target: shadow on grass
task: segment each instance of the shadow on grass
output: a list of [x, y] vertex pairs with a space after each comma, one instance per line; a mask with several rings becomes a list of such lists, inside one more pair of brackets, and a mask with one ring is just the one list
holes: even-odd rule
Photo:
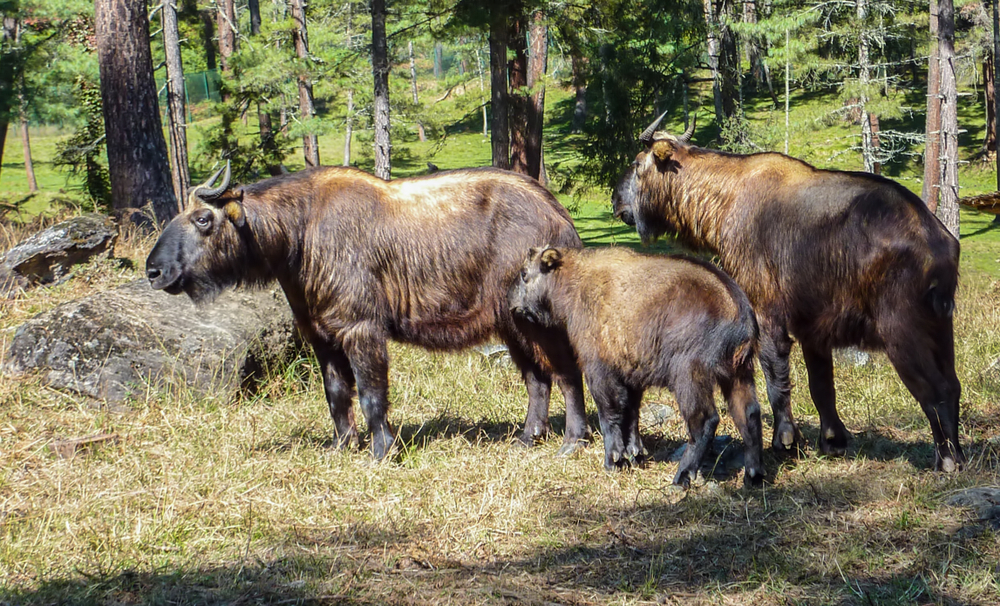
[[172, 565], [153, 570], [131, 570], [125, 562], [117, 569], [62, 579], [42, 579], [33, 590], [0, 589], [1, 604], [131, 605], [144, 604], [479, 604], [603, 604], [611, 602], [816, 604], [850, 606], [877, 604], [936, 604], [985, 606], [996, 601], [958, 596], [963, 575], [973, 570], [992, 570], [979, 548], [996, 537], [987, 527], [954, 533], [937, 527], [912, 533], [906, 517], [858, 516], [876, 510], [886, 487], [865, 477], [825, 477], [821, 483], [799, 475], [780, 490], [701, 489], [644, 499], [642, 504], [597, 510], [589, 500], [575, 498], [571, 491], [554, 499], [538, 520], [551, 529], [571, 528], [586, 520], [587, 531], [567, 541], [541, 533], [514, 557], [447, 556], [455, 550], [429, 542], [416, 521], [403, 528], [350, 523], [321, 528], [292, 522], [254, 537], [254, 550], [213, 567]]

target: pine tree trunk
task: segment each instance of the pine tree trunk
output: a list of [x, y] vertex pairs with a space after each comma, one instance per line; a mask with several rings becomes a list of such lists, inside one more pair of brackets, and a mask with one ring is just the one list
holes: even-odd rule
[[708, 62], [712, 80], [712, 91], [717, 124], [722, 125], [726, 116], [723, 106], [721, 77], [720, 70], [720, 45], [718, 35], [718, 25], [712, 0], [703, 0], [703, 12], [706, 25]]
[[236, 28], [238, 23], [236, 17], [234, 0], [217, 0], [217, 28], [220, 65], [222, 72], [230, 70], [230, 57], [236, 52], [237, 46]]
[[720, 0], [717, 22], [719, 29], [720, 52], [719, 59], [719, 69], [721, 77], [721, 89], [723, 113], [727, 118], [736, 115], [738, 105], [742, 100], [742, 92], [739, 57], [735, 32], [728, 24], [734, 21], [734, 11], [733, 0]]
[[861, 114], [862, 143], [861, 148], [864, 168], [866, 172], [877, 174], [879, 169], [875, 154], [875, 148], [872, 129], [872, 120], [868, 110], [868, 92], [870, 84], [870, 68], [868, 32], [866, 24], [867, 14], [867, 0], [856, 0], [856, 15], [859, 28], [859, 44], [858, 49], [859, 77], [861, 92], [857, 101]]
[[100, 80], [106, 135], [106, 142], [113, 208], [118, 210], [151, 205], [157, 219], [165, 222], [177, 213], [177, 205], [171, 184], [167, 148], [160, 121], [149, 41], [149, 26], [145, 0], [95, 0], [95, 27], [100, 73]]
[[490, 34], [489, 38], [491, 85], [491, 130], [492, 164], [495, 168], [510, 169], [510, 147], [508, 109], [508, 96], [507, 39], [507, 16], [506, 3], [496, 2], [490, 4]]
[[[294, 36], [295, 47], [297, 57], [307, 63], [309, 58], [307, 25], [306, 18], [306, 0], [291, 0], [291, 16], [296, 25]], [[300, 119], [307, 122], [316, 116], [313, 101], [312, 84], [309, 73], [303, 72], [298, 75], [299, 111]], [[306, 166], [311, 167], [319, 166], [320, 162], [317, 134], [307, 132], [303, 137], [303, 153]]]
[[575, 92], [574, 109], [571, 126], [571, 132], [577, 134], [582, 132], [586, 120], [587, 112], [587, 101], [586, 58], [577, 52], [573, 52], [571, 56], [572, 76], [572, 84]]
[[939, 44], [938, 39], [938, 0], [930, 0], [930, 16], [931, 53], [928, 64], [927, 103], [925, 134], [924, 174], [921, 198], [932, 212], [936, 212], [940, 197], [940, 123], [941, 117]]
[[983, 76], [986, 101], [986, 131], [981, 150], [983, 152], [996, 152], [996, 108], [994, 62], [992, 51], [986, 55], [986, 57], [983, 62]]
[[[266, 104], [258, 101], [257, 106], [259, 137], [266, 164], [266, 169], [270, 175], [276, 176], [282, 173], [279, 157], [281, 155], [277, 147], [271, 114], [267, 109]], [[261, 18], [259, 0], [248, 0], [248, 9], [250, 16], [251, 36], [255, 37], [259, 35], [261, 26]]]
[[[23, 70], [19, 76], [18, 97], [19, 119], [20, 122], [23, 156], [29, 192], [34, 193], [38, 191], [38, 188], [33, 167], [28, 125], [27, 112], [27, 99], [25, 93], [25, 80]], [[15, 26], [15, 45], [19, 47], [20, 43], [21, 23], [16, 21]]]
[[[410, 65], [411, 85], [413, 102], [415, 109], [419, 108], [419, 103], [417, 81], [417, 75], [415, 63], [415, 58], [413, 50], [413, 43], [411, 39], [408, 44], [409, 61]], [[423, 124], [418, 119], [417, 124], [419, 141], [424, 142], [426, 141], [426, 136]]]
[[20, 121], [24, 163], [29, 191], [30, 193], [34, 193], [38, 191], [37, 181], [34, 173], [29, 134], [28, 123], [26, 111], [26, 104], [23, 94], [21, 96], [22, 103], [21, 104]]
[[435, 79], [441, 79], [443, 72], [443, 45], [439, 42], [435, 42], [433, 53], [433, 74]]
[[958, 147], [957, 96], [956, 61], [954, 45], [955, 33], [954, 6], [952, 0], [940, 0], [939, 5], [938, 34], [940, 61], [941, 117], [940, 155], [941, 159], [941, 193], [937, 214], [944, 224], [955, 237], [959, 238], [959, 218]]
[[371, 0], [372, 18], [372, 59], [374, 83], [375, 174], [384, 179], [389, 179], [391, 175], [390, 105], [388, 80], [389, 70], [385, 24], [386, 16], [385, 0]]
[[511, 170], [524, 174], [529, 174], [529, 165], [527, 143], [529, 124], [530, 100], [527, 93], [527, 22], [521, 0], [515, 0], [511, 3], [508, 34], [508, 45], [513, 54], [508, 70], [510, 90], [508, 96], [509, 102], [508, 106], [510, 141], [510, 156]]
[[[0, 96], [0, 169], [2, 169], [4, 148], [8, 130], [11, 110], [13, 106], [14, 97], [13, 93], [16, 74], [14, 57], [6, 58], [0, 55]], [[16, 19], [0, 13], [0, 48], [13, 43], [16, 30]]]
[[352, 88], [347, 90], [347, 101], [345, 127], [345, 135], [343, 159], [343, 166], [350, 166], [351, 160], [351, 148], [353, 133], [354, 97], [354, 90]]
[[176, 6], [168, 0], [163, 3], [161, 15], [163, 30], [163, 41], [166, 60], [167, 80], [167, 127], [169, 134], [169, 147], [171, 163], [171, 176], [174, 193], [181, 208], [185, 202], [185, 194], [190, 183], [186, 129], [186, 110], [183, 68], [182, 64]]
[[526, 145], [528, 174], [543, 183], [543, 140], [545, 93], [544, 77], [546, 73], [548, 45], [548, 28], [544, 14], [536, 10], [531, 19], [530, 34], [530, 47], [527, 80], [527, 85], [530, 92], [527, 138]]
[[[485, 90], [483, 68], [479, 45], [477, 45], [476, 50], [477, 67], [479, 79], [481, 94], [485, 99]], [[482, 133], [485, 138], [488, 134], [488, 120], [487, 105], [484, 99], [482, 107], [482, 114], [483, 122]]]

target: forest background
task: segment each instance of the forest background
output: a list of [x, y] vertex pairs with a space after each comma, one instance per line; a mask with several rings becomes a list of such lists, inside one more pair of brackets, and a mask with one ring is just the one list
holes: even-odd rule
[[897, 0], [805, 2], [799, 0], [598, 2], [583, 4], [515, 0], [485, 4], [467, 1], [385, 2], [186, 0], [175, 5], [121, 0], [2, 0], [3, 59], [0, 65], [0, 151], [0, 197], [5, 209], [33, 214], [57, 201], [86, 208], [123, 209], [151, 204], [161, 219], [175, 213], [178, 193], [226, 159], [233, 161], [236, 181], [245, 182], [319, 163], [355, 165], [383, 176], [426, 173], [427, 161], [442, 168], [490, 164], [529, 173], [577, 202], [601, 198], [637, 150], [636, 135], [657, 113], [667, 111], [666, 127], [680, 131], [698, 114], [697, 143], [735, 152], [782, 151], [824, 167], [881, 172], [920, 193], [957, 234], [960, 172], [962, 195], [993, 191], [996, 144], [992, 6], [979, 0], [943, 4]]

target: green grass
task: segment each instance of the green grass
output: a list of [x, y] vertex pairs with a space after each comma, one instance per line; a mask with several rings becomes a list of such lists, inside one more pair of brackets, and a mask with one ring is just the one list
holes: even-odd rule
[[[390, 421], [399, 429], [401, 446], [394, 461], [374, 464], [366, 453], [331, 449], [332, 428], [315, 364], [307, 357], [266, 377], [254, 398], [196, 398], [183, 386], [163, 385], [118, 412], [46, 387], [40, 375], [0, 379], [0, 604], [653, 604], [995, 604], [1000, 602], [1000, 544], [996, 530], [967, 511], [942, 504], [949, 495], [967, 486], [996, 485], [1000, 463], [1000, 372], [990, 366], [1000, 355], [1000, 241], [988, 215], [962, 212], [962, 283], [956, 313], [956, 360], [963, 387], [961, 435], [970, 469], [952, 476], [931, 472], [932, 446], [928, 422], [881, 354], [866, 366], [837, 365], [838, 409], [855, 438], [846, 458], [827, 459], [810, 448], [797, 460], [764, 453], [771, 480], [762, 490], [743, 490], [738, 476], [680, 491], [669, 486], [677, 465], [667, 460], [687, 435], [679, 418], [657, 422], [644, 416], [641, 429], [654, 461], [629, 473], [605, 473], [601, 440], [569, 458], [556, 457], [559, 435], [529, 450], [512, 443], [525, 411], [526, 394], [515, 368], [471, 352], [441, 354], [392, 345]], [[76, 279], [0, 303], [0, 351], [6, 351], [17, 327], [32, 316], [65, 301], [138, 278], [152, 240], [125, 233], [115, 250], [137, 269], [102, 261], [80, 268]], [[639, 245], [631, 229], [611, 220], [608, 193], [580, 188], [561, 196], [587, 245]], [[489, 163], [489, 143], [477, 133], [453, 134], [433, 158], [431, 143], [403, 142], [411, 158], [397, 165], [397, 175], [421, 173], [428, 158], [443, 168]], [[793, 409], [810, 445], [818, 439], [818, 423], [801, 358], [792, 351]], [[843, 134], [803, 128], [796, 137], [817, 165], [853, 168], [845, 155], [834, 156]], [[52, 440], [115, 432], [119, 439], [71, 460], [57, 459], [48, 449]], [[0, 200], [24, 198], [18, 179], [19, 141], [9, 142], [0, 183]], [[321, 138], [321, 158], [338, 161], [342, 140]], [[561, 396], [554, 394], [552, 425], [561, 433], [565, 416]], [[40, 177], [54, 139], [37, 136]], [[801, 114], [822, 114], [823, 99], [802, 99]], [[573, 163], [572, 154], [562, 147], [548, 156], [552, 162]], [[646, 400], [674, 404], [669, 392], [652, 389]], [[962, 168], [987, 184], [988, 169]], [[725, 414], [718, 433], [736, 434]], [[26, 232], [13, 221], [5, 227], [12, 236]], [[53, 172], [42, 189], [60, 182]]]

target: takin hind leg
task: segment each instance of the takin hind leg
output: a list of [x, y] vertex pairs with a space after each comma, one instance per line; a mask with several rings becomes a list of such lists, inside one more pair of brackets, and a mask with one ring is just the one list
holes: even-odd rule
[[791, 389], [789, 359], [792, 343], [785, 326], [761, 318], [760, 323], [760, 346], [759, 357], [766, 381], [767, 391], [773, 414], [773, 430], [772, 449], [796, 453], [802, 441], [801, 436], [793, 418], [790, 402]]
[[673, 392], [688, 428], [689, 440], [673, 481], [675, 485], [689, 487], [692, 479], [696, 477], [702, 461], [708, 451], [716, 433], [719, 417], [713, 398], [713, 386], [710, 382], [694, 377], [683, 379]]
[[381, 460], [389, 454], [395, 442], [395, 434], [387, 419], [389, 405], [388, 396], [388, 355], [385, 338], [377, 330], [361, 325], [348, 330], [344, 339], [345, 347], [357, 385], [359, 404], [366, 418], [371, 435], [372, 456], [377, 460]]
[[953, 321], [949, 318], [936, 320], [940, 325], [936, 331], [921, 332], [917, 324], [884, 332], [883, 339], [886, 343], [886, 353], [903, 382], [920, 405], [929, 420], [935, 444], [935, 457], [934, 470], [952, 472], [963, 469], [965, 458], [958, 438], [961, 386], [954, 369]]
[[358, 433], [355, 421], [352, 400], [355, 379], [349, 360], [340, 348], [328, 343], [318, 343], [314, 348], [323, 376], [325, 394], [335, 429], [335, 439], [339, 448], [352, 448], [358, 445]]
[[[633, 425], [631, 418], [638, 418], [637, 410], [634, 414], [629, 412], [631, 397], [630, 390], [612, 369], [599, 365], [586, 369], [587, 383], [597, 406], [605, 452], [605, 469], [609, 471], [629, 466], [629, 441], [633, 439], [632, 433]], [[639, 448], [637, 452], [641, 452], [641, 442], [637, 442], [638, 436], [636, 420], [634, 439], [631, 446]]]
[[851, 435], [842, 422], [837, 412], [836, 407], [832, 352], [831, 348], [819, 348], [804, 341], [800, 343], [807, 370], [810, 394], [820, 417], [820, 428], [819, 449], [822, 454], [834, 456], [845, 456]]
[[737, 369], [734, 379], [721, 379], [719, 383], [723, 396], [727, 403], [730, 415], [741, 435], [744, 445], [744, 457], [745, 463], [744, 486], [761, 486], [765, 476], [765, 470], [762, 461], [762, 433], [761, 412], [756, 393], [753, 377], [752, 359], [748, 364]]

